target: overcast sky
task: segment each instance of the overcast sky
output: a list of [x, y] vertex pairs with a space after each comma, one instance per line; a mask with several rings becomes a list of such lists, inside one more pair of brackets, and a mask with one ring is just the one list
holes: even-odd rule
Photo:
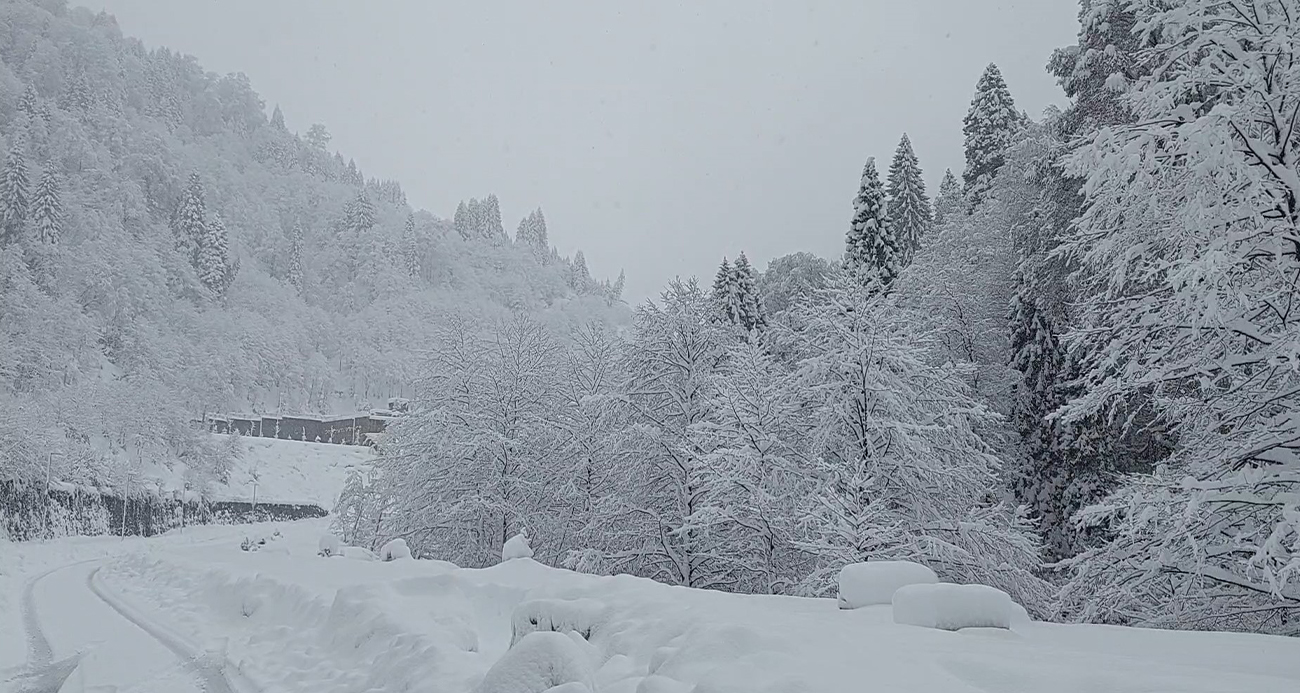
[[909, 132], [933, 192], [945, 167], [961, 173], [961, 123], [980, 73], [989, 61], [999, 64], [1020, 107], [1035, 116], [1064, 97], [1043, 68], [1052, 49], [1075, 40], [1076, 0], [638, 1], [465, 2], [305, 0], [99, 0], [128, 34], [196, 56], [209, 71], [246, 73], [270, 108], [280, 103], [289, 127], [303, 133], [312, 122], [324, 123], [333, 136], [332, 146], [357, 161], [367, 175], [398, 179], [412, 204], [449, 218], [459, 199], [497, 193], [509, 232], [532, 207], [543, 206], [553, 242], [566, 254], [581, 248], [597, 278], [628, 271], [627, 298], [634, 301], [657, 292], [672, 275], [711, 276], [721, 258], [743, 250], [760, 269], [773, 257], [800, 250], [838, 256], [862, 165], [873, 154], [886, 167], [902, 131]]

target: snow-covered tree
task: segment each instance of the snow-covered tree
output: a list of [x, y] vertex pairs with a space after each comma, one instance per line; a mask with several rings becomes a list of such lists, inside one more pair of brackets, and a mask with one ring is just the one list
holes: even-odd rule
[[287, 278], [291, 286], [301, 295], [304, 285], [304, 277], [303, 258], [305, 239], [305, 234], [301, 222], [295, 222], [290, 239], [289, 262], [287, 273]]
[[473, 231], [467, 204], [462, 200], [458, 205], [453, 218], [453, 226], [458, 235], [463, 239], [467, 240], [472, 237]]
[[932, 224], [930, 199], [927, 194], [922, 172], [908, 136], [904, 134], [899, 143], [888, 172], [886, 190], [889, 227], [897, 238], [903, 253], [902, 262], [904, 266], [910, 263], [924, 236]]
[[172, 219], [172, 226], [178, 246], [184, 250], [191, 263], [197, 265], [198, 251], [201, 240], [207, 236], [207, 226], [205, 194], [199, 174], [195, 172], [190, 175]]
[[558, 519], [550, 506], [559, 489], [550, 485], [547, 451], [555, 446], [555, 415], [560, 409], [558, 346], [541, 325], [523, 315], [487, 325], [468, 318], [452, 319], [443, 324], [417, 399], [419, 410], [396, 424], [378, 464], [393, 505], [392, 521], [384, 525], [382, 538], [404, 537], [416, 552], [440, 556], [464, 566], [494, 565], [509, 537], [526, 529], [540, 551], [559, 541], [562, 528], [549, 524]]
[[344, 228], [354, 234], [366, 234], [373, 228], [376, 222], [376, 212], [373, 204], [369, 199], [366, 193], [362, 190], [346, 207], [344, 213]]
[[401, 253], [405, 270], [410, 277], [421, 277], [421, 255], [420, 242], [416, 228], [415, 215], [409, 212], [404, 224], [401, 245]]
[[673, 280], [657, 302], [647, 302], [636, 309], [626, 363], [625, 395], [634, 427], [632, 441], [637, 468], [631, 482], [635, 490], [626, 501], [636, 520], [617, 529], [626, 548], [615, 557], [615, 565], [635, 565], [640, 573], [668, 583], [697, 587], [720, 587], [734, 583], [734, 566], [724, 545], [708, 529], [716, 515], [718, 498], [706, 492], [708, 453], [699, 428], [708, 420], [710, 383], [725, 354], [723, 330], [713, 322], [714, 305], [695, 281]]
[[960, 185], [950, 169], [946, 169], [934, 201], [934, 212], [933, 217], [935, 226], [940, 226], [962, 213], [964, 207]]
[[844, 267], [864, 283], [886, 288], [895, 280], [903, 267], [904, 249], [888, 223], [884, 190], [877, 171], [874, 158], [869, 158], [864, 167], [858, 194], [854, 197], [853, 206], [854, 213], [846, 238], [846, 248], [844, 256]]
[[232, 274], [232, 263], [229, 255], [227, 230], [220, 215], [214, 213], [204, 226], [204, 233], [198, 240], [195, 258], [195, 269], [200, 282], [216, 295], [223, 295], [228, 287]]
[[277, 104], [274, 108], [270, 121], [270, 125], [278, 131], [287, 132], [287, 127], [285, 123], [283, 114], [279, 105]]
[[776, 594], [789, 593], [809, 569], [812, 557], [797, 545], [801, 535], [801, 512], [815, 493], [809, 477], [810, 464], [804, 442], [810, 425], [806, 418], [806, 391], [756, 340], [736, 345], [729, 354], [724, 367], [714, 375], [710, 395], [711, 417], [702, 426], [709, 450], [704, 471], [704, 493], [713, 499], [706, 522], [714, 536], [723, 540], [720, 553], [732, 565], [738, 584], [732, 588], [744, 591]]
[[989, 64], [977, 83], [976, 92], [964, 121], [966, 167], [963, 173], [964, 186], [963, 193], [969, 206], [974, 207], [982, 202], [1005, 161], [1005, 156], [1016, 135], [1023, 127], [1023, 117], [1016, 109], [1012, 97], [999, 69], [993, 64]]
[[817, 556], [822, 568], [811, 575], [807, 587], [816, 592], [826, 591], [835, 572], [846, 563], [869, 560], [909, 560], [926, 564], [947, 581], [985, 583], [1006, 590], [1032, 611], [1044, 608], [1051, 590], [1036, 575], [1039, 547], [1031, 527], [1011, 508], [999, 501], [1001, 462], [978, 432], [997, 416], [973, 398], [960, 371], [950, 362], [935, 366], [932, 338], [914, 329], [915, 318], [879, 289], [843, 274], [836, 274], [820, 302], [806, 304], [800, 317], [803, 328], [797, 334], [800, 377], [816, 398], [810, 437], [816, 477], [821, 485], [809, 522], [815, 533], [802, 545]]
[[829, 261], [807, 252], [799, 252], [773, 259], [759, 276], [758, 285], [760, 303], [773, 317], [783, 313], [799, 303], [813, 298], [825, 285], [825, 280], [833, 268]]
[[576, 251], [570, 263], [570, 269], [568, 275], [568, 281], [570, 288], [579, 293], [584, 293], [589, 289], [592, 283], [592, 279], [586, 263], [584, 254], [580, 250]]
[[500, 243], [507, 240], [506, 234], [503, 225], [498, 198], [495, 194], [490, 194], [482, 203], [480, 235], [494, 243]]
[[748, 333], [764, 328], [767, 324], [757, 287], [757, 274], [742, 250], [732, 267], [736, 299], [734, 310], [737, 324]]
[[7, 242], [17, 241], [23, 233], [29, 210], [29, 180], [22, 146], [16, 139], [11, 147], [0, 176], [0, 235], [0, 240]]
[[47, 165], [33, 194], [31, 204], [31, 217], [37, 239], [43, 244], [49, 246], [58, 245], [61, 236], [63, 213], [57, 174], [51, 165]]
[[[1126, 429], [1167, 429], [1174, 453], [1152, 473], [1130, 477], [1109, 500], [1081, 514], [1084, 524], [1104, 529], [1113, 540], [1076, 558], [1067, 600], [1083, 618], [1199, 628], [1225, 628], [1296, 634], [1300, 609], [1300, 508], [1295, 500], [1300, 490], [1300, 377], [1293, 365], [1300, 343], [1293, 311], [1300, 274], [1295, 239], [1300, 221], [1300, 162], [1295, 151], [1300, 73], [1289, 67], [1297, 62], [1296, 14], [1288, 3], [1242, 3], [1185, 0], [1130, 3], [1141, 45], [1137, 61], [1154, 69], [1131, 84], [1124, 98], [1135, 117], [1134, 124], [1103, 128], [1068, 160], [1069, 172], [1086, 178], [1087, 206], [1060, 253], [1078, 263], [1079, 325], [1066, 340], [1082, 356], [1080, 384], [1085, 391], [1065, 406], [1065, 424], [1097, 419], [1120, 422]], [[1136, 401], [1152, 411], [1145, 417], [1127, 411]]]

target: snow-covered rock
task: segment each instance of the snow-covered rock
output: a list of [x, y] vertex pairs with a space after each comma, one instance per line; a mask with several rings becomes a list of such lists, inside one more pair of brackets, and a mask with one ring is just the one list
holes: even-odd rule
[[1015, 604], [1007, 593], [986, 585], [964, 585], [944, 583], [911, 585], [899, 588], [893, 595], [892, 603], [894, 623], [946, 630], [955, 630], [972, 627], [983, 627], [1009, 629], [1015, 610]]
[[520, 558], [532, 558], [534, 553], [530, 546], [527, 538], [524, 534], [520, 533], [509, 539], [504, 545], [502, 551], [502, 562]]
[[322, 534], [318, 542], [318, 555], [328, 557], [342, 555], [342, 545], [338, 536], [331, 533]]
[[573, 632], [588, 640], [603, 621], [605, 610], [604, 604], [595, 600], [585, 599], [564, 600], [558, 599], [539, 599], [522, 602], [512, 612], [512, 643], [516, 643], [529, 634], [535, 632], [549, 631], [565, 633]]
[[899, 588], [910, 585], [938, 583], [938, 577], [928, 566], [906, 561], [872, 561], [846, 565], [840, 572], [838, 578], [838, 604], [841, 609], [855, 609], [872, 605], [888, 605]]
[[381, 560], [386, 562], [412, 558], [411, 552], [405, 540], [401, 538], [395, 538], [384, 544], [379, 553]]
[[476, 693], [543, 693], [555, 687], [570, 683], [580, 683], [588, 689], [593, 688], [593, 673], [586, 656], [567, 635], [553, 632], [534, 632], [525, 636], [513, 646], [492, 666], [476, 689]]

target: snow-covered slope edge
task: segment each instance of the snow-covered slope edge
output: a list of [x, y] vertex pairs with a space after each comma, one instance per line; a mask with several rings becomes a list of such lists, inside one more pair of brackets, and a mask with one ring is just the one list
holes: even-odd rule
[[1300, 641], [1238, 634], [1174, 632], [1093, 626], [1015, 625], [1011, 631], [970, 629], [953, 633], [893, 624], [888, 606], [841, 611], [833, 600], [734, 595], [665, 586], [641, 578], [584, 576], [519, 558], [484, 570], [463, 570], [435, 561], [377, 562], [316, 556], [316, 538], [326, 525], [318, 521], [283, 526], [284, 537], [253, 553], [240, 552], [236, 543], [198, 549], [173, 548], [109, 565], [102, 576], [114, 589], [148, 599], [179, 628], [201, 643], [228, 639], [227, 655], [264, 686], [313, 691], [414, 690], [438, 681], [440, 690], [472, 690], [511, 643], [511, 616], [518, 604], [537, 599], [588, 599], [601, 604], [599, 622], [589, 627], [589, 655], [598, 691], [675, 690], [716, 691], [820, 691], [860, 689], [867, 681], [880, 690], [964, 692], [1177, 690], [1189, 693], [1236, 690], [1292, 692], [1300, 685]]

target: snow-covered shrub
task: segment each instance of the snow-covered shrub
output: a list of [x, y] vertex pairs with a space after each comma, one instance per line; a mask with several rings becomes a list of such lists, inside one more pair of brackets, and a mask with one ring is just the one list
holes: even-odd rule
[[522, 532], [509, 539], [504, 545], [502, 551], [502, 562], [520, 558], [532, 558], [534, 553], [529, 544], [528, 539]]
[[512, 643], [517, 643], [529, 633], [547, 631], [562, 632], [574, 632], [589, 640], [594, 632], [604, 620], [605, 605], [600, 602], [589, 599], [564, 600], [554, 599], [539, 599], [524, 602], [516, 607], [512, 615]]
[[405, 540], [400, 538], [396, 538], [386, 542], [380, 550], [379, 555], [384, 562], [413, 558], [411, 552]]
[[325, 533], [320, 538], [318, 542], [318, 555], [326, 557], [337, 556], [342, 555], [342, 551], [341, 542], [338, 536], [331, 533]]
[[909, 585], [898, 589], [892, 597], [893, 617], [895, 623], [945, 630], [955, 630], [971, 627], [983, 627], [1009, 629], [1013, 618], [1017, 613], [1016, 606], [1008, 594], [995, 588], [984, 585], [964, 585], [943, 583]]
[[551, 632], [535, 632], [527, 635], [510, 648], [492, 667], [476, 689], [476, 693], [543, 693], [555, 687], [570, 683], [581, 683], [589, 689], [593, 687], [593, 672], [585, 654], [567, 635]]
[[854, 609], [866, 606], [890, 604], [894, 594], [899, 588], [909, 585], [938, 583], [938, 578], [931, 569], [921, 564], [905, 561], [871, 561], [850, 564], [841, 569], [838, 578], [838, 604], [841, 609]]

